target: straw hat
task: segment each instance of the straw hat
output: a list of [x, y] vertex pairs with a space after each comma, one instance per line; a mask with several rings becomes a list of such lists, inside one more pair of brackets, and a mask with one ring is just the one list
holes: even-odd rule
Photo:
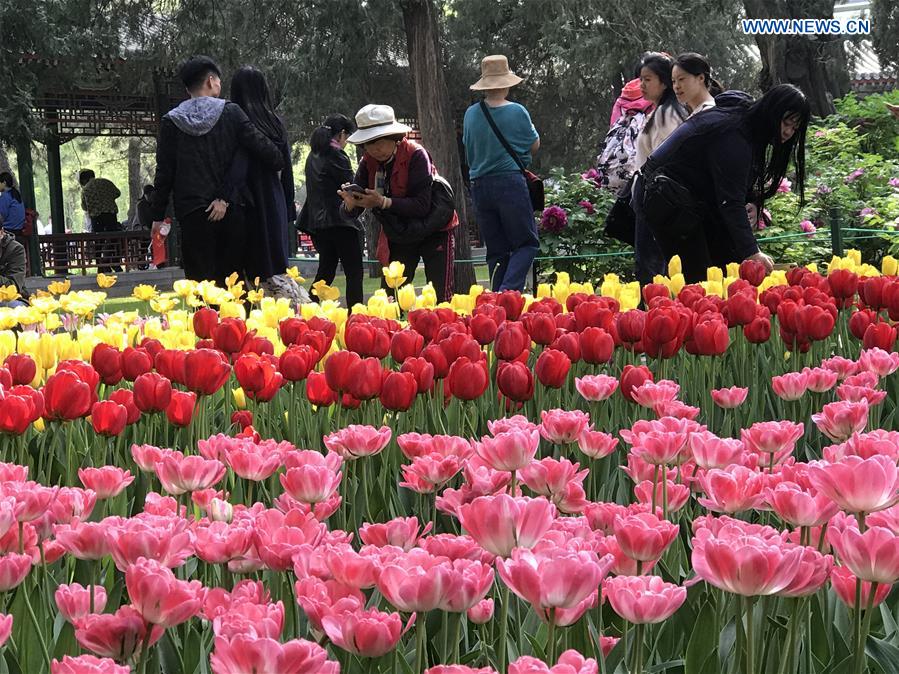
[[363, 144], [387, 136], [407, 134], [412, 130], [410, 126], [396, 122], [394, 110], [391, 106], [385, 105], [369, 104], [358, 111], [355, 117], [357, 129], [347, 140], [354, 144]]
[[503, 55], [492, 55], [484, 58], [481, 63], [481, 78], [469, 88], [476, 91], [494, 89], [501, 89], [514, 86], [522, 82], [523, 78], [519, 77], [512, 72], [509, 67], [507, 57]]

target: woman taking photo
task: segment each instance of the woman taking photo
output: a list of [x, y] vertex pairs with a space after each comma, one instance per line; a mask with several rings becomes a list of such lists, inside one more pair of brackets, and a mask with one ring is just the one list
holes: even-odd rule
[[714, 95], [721, 93], [720, 85], [711, 78], [711, 68], [706, 58], [698, 53], [688, 52], [678, 56], [672, 69], [673, 88], [679, 102], [684, 106], [691, 116], [708, 109], [715, 107]]
[[[343, 200], [342, 209], [349, 219], [357, 220], [365, 209], [370, 209], [381, 227], [376, 258], [385, 266], [394, 260], [403, 263], [408, 283], [413, 283], [416, 269], [420, 260], [424, 263], [426, 280], [432, 284], [439, 302], [447, 301], [452, 297], [454, 229], [458, 222], [449, 186], [438, 174], [427, 151], [420, 145], [407, 138], [410, 127], [396, 121], [393, 107], [371, 104], [362, 108], [355, 117], [357, 129], [347, 141], [363, 148], [364, 152], [352, 184], [346, 185], [338, 192]], [[435, 189], [435, 182], [440, 182], [441, 190]]]
[[232, 78], [230, 92], [232, 101], [242, 108], [252, 123], [280, 149], [284, 159], [284, 168], [277, 173], [243, 151], [238, 151], [229, 174], [230, 193], [240, 192], [246, 205], [247, 245], [244, 260], [244, 270], [249, 281], [259, 278], [266, 293], [277, 298], [286, 298], [295, 303], [300, 301], [299, 289], [295, 282], [286, 275], [288, 256], [288, 224], [295, 219], [294, 184], [290, 148], [284, 126], [275, 112], [270, 92], [263, 73], [254, 67], [245, 66], [239, 69]]
[[353, 174], [349, 159], [344, 150], [349, 136], [355, 129], [352, 121], [342, 114], [330, 115], [312, 134], [310, 141], [311, 151], [305, 162], [306, 200], [299, 218], [299, 228], [309, 233], [320, 259], [314, 281], [324, 280], [329, 286], [333, 284], [338, 264], [342, 264], [346, 280], [346, 298], [348, 309], [363, 301], [363, 267], [361, 229], [356, 222], [341, 217], [340, 210], [341, 199], [338, 193], [342, 186], [352, 181]]
[[754, 201], [761, 211], [764, 199], [774, 196], [792, 161], [795, 172], [794, 188], [803, 204], [805, 175], [804, 144], [811, 111], [805, 95], [793, 85], [781, 84], [772, 88], [755, 102], [743, 92], [727, 92], [716, 97], [717, 106], [689, 119], [657, 149], [643, 169], [646, 195], [642, 204], [650, 226], [665, 255], [681, 257], [684, 276], [688, 283], [705, 281], [707, 268], [750, 259], [761, 261], [769, 272], [773, 267], [773, 260], [759, 250], [746, 209], [747, 201]]
[[[666, 53], [648, 52], [641, 61], [639, 72], [641, 90], [645, 98], [657, 106], [647, 120], [638, 138], [635, 165], [640, 169], [648, 158], [686, 118], [686, 111], [678, 101], [673, 88], [672, 77], [673, 60]], [[638, 172], [634, 182], [632, 206], [635, 217], [635, 272], [637, 280], [643, 285], [651, 283], [655, 275], [663, 273], [667, 261], [647, 225], [641, 208], [643, 181]]]
[[[533, 154], [539, 149], [540, 140], [525, 106], [508, 100], [510, 88], [524, 81], [511, 71], [506, 56], [494, 55], [482, 59], [481, 78], [469, 89], [486, 94], [483, 100], [470, 106], [464, 115], [463, 138], [471, 183], [471, 195], [482, 237], [486, 246], [486, 257], [494, 291], [522, 290], [539, 246], [534, 210], [522, 168], [530, 165]], [[508, 150], [500, 138], [500, 134], [508, 146]]]

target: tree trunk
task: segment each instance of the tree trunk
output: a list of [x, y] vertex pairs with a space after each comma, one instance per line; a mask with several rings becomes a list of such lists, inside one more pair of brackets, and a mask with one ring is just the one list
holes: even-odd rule
[[128, 182], [129, 204], [127, 217], [130, 224], [135, 216], [137, 204], [142, 194], [143, 182], [141, 172], [141, 143], [139, 138], [130, 138], [128, 144]]
[[[456, 196], [456, 206], [460, 223], [456, 230], [455, 259], [470, 259], [471, 249], [468, 233], [468, 205], [461, 170], [458, 141], [453, 120], [440, 46], [437, 10], [432, 0], [401, 0], [411, 73], [415, 87], [419, 126], [422, 134], [422, 140], [440, 172], [450, 183]], [[454, 286], [458, 292], [466, 292], [475, 281], [474, 267], [470, 264], [456, 264], [454, 276]]]
[[5, 148], [0, 144], [0, 172], [8, 172], [12, 173], [10, 162]]
[[[764, 91], [776, 84], [791, 83], [799, 87], [808, 97], [812, 114], [823, 117], [834, 112], [833, 100], [843, 96], [849, 91], [849, 78], [843, 37], [822, 35], [815, 39], [809, 35], [754, 35], [755, 40], [760, 52], [763, 66], [760, 75], [760, 87]], [[743, 0], [747, 18], [799, 18], [826, 19], [833, 18], [834, 0]]]

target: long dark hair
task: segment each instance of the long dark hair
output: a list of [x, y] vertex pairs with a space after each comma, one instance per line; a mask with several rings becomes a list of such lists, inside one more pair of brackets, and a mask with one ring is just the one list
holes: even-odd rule
[[693, 52], [686, 52], [679, 55], [673, 64], [686, 72], [696, 77], [703, 76], [705, 86], [713, 97], [723, 92], [723, 88], [711, 75], [711, 67], [706, 57], [700, 54]]
[[275, 112], [270, 93], [264, 74], [253, 66], [244, 66], [237, 70], [232, 77], [230, 90], [231, 100], [241, 107], [256, 127], [270, 138], [276, 141], [286, 141], [286, 134], [283, 124]]
[[648, 52], [643, 55], [638, 68], [638, 74], [645, 68], [650, 69], [659, 79], [666, 88], [657, 106], [656, 111], [649, 117], [643, 129], [647, 130], [651, 129], [656, 116], [664, 117], [668, 114], [677, 114], [682, 121], [686, 118], [686, 113], [683, 107], [678, 101], [673, 89], [672, 74], [673, 60], [669, 55], [659, 52]]
[[336, 113], [328, 116], [324, 121], [323, 124], [315, 129], [311, 135], [310, 140], [311, 152], [319, 155], [326, 154], [334, 150], [330, 142], [342, 132], [349, 134], [355, 130], [355, 124], [343, 114]]
[[16, 189], [13, 176], [10, 172], [0, 172], [0, 183], [4, 183], [8, 187], [12, 197], [15, 201], [22, 202], [22, 198], [18, 189]]
[[[753, 144], [753, 169], [754, 181], [753, 190], [762, 200], [773, 197], [786, 174], [791, 158], [795, 167], [794, 191], [800, 195], [800, 204], [804, 204], [805, 162], [805, 140], [811, 113], [808, 100], [799, 88], [791, 84], [780, 84], [771, 88], [748, 108], [747, 121]], [[797, 127], [792, 137], [785, 143], [781, 142], [781, 122], [787, 118], [797, 118]]]

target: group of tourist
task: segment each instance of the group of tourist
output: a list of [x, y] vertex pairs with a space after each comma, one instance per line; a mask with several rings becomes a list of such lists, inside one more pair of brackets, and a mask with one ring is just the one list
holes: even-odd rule
[[613, 208], [606, 231], [634, 246], [636, 278], [643, 284], [651, 283], [655, 275], [664, 273], [669, 257], [680, 255], [686, 282], [704, 281], [707, 268], [750, 259], [760, 261], [770, 272], [775, 262], [760, 250], [752, 231], [762, 214], [764, 201], [775, 194], [792, 161], [797, 193], [804, 200], [804, 143], [810, 116], [808, 100], [796, 86], [785, 84], [774, 86], [756, 101], [743, 92], [726, 91], [712, 78], [710, 63], [698, 53], [685, 53], [675, 58], [663, 53], [644, 54], [633, 80], [626, 85], [614, 109], [610, 129], [598, 159], [602, 184], [619, 191], [619, 208]]

